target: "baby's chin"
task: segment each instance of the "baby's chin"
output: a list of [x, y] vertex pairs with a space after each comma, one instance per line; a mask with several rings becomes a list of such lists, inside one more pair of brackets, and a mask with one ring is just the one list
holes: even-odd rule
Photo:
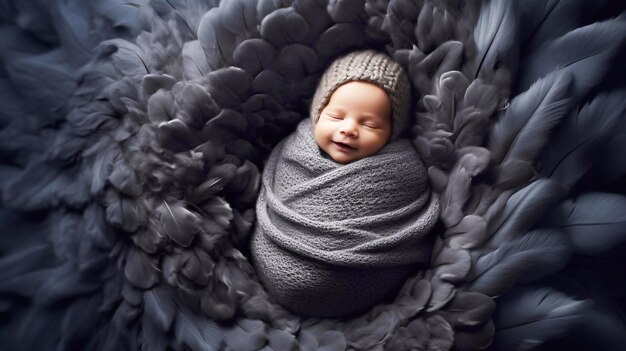
[[347, 164], [358, 160], [364, 158], [364, 156], [345, 154], [347, 153], [332, 152], [328, 153], [329, 157], [339, 164]]
[[331, 157], [334, 161], [340, 164], [348, 164], [352, 162], [358, 160], [356, 159], [347, 159], [337, 158]]
[[329, 143], [323, 150], [328, 156], [336, 162], [340, 164], [345, 164], [350, 163], [356, 161], [365, 157], [359, 150], [355, 148], [351, 149], [352, 148], [343, 147], [334, 143]]

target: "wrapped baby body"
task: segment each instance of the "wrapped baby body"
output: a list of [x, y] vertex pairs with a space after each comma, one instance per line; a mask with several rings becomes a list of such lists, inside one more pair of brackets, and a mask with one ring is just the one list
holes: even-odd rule
[[429, 192], [426, 170], [409, 141], [399, 140], [388, 144], [376, 154], [345, 165], [336, 163], [321, 151], [313, 137], [311, 119], [302, 121], [295, 132], [276, 147], [265, 166], [262, 188], [257, 204], [257, 221], [251, 244], [252, 259], [260, 279], [272, 296], [280, 303], [294, 312], [310, 316], [337, 317], [357, 312], [369, 308], [397, 289], [409, 275], [417, 273], [415, 266], [428, 260], [431, 247], [428, 234], [439, 217], [439, 201]]

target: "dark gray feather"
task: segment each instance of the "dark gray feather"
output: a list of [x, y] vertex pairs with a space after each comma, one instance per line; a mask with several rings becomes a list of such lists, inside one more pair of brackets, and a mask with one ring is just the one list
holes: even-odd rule
[[626, 21], [623, 17], [603, 22], [594, 23], [574, 30], [543, 45], [532, 53], [522, 64], [524, 68], [517, 85], [519, 90], [525, 90], [536, 80], [559, 68], [570, 71], [574, 76], [574, 91], [577, 97], [583, 96], [600, 81], [610, 69], [616, 55], [624, 50], [626, 43], [626, 38], [623, 34], [626, 30]]
[[[566, 114], [572, 106], [569, 91], [573, 77], [567, 72], [559, 72], [550, 75], [533, 84], [530, 89], [516, 97], [505, 112], [491, 130], [489, 138], [489, 148], [494, 155], [494, 161], [499, 164], [496, 169], [497, 184], [502, 187], [513, 187], [529, 179], [532, 174], [532, 165], [551, 135], [552, 130]], [[531, 170], [531, 173], [524, 174], [523, 168]], [[522, 170], [514, 166], [522, 162]]]
[[[522, 235], [532, 227], [539, 219], [544, 212], [562, 198], [564, 194], [564, 189], [560, 187], [557, 182], [547, 179], [539, 179], [513, 194], [507, 201], [503, 211], [489, 223], [489, 230], [493, 235], [491, 241], [492, 245], [499, 246], [517, 237]], [[497, 206], [502, 206], [497, 202], [493, 202]]]
[[193, 41], [187, 42], [183, 45], [182, 56], [183, 72], [186, 79], [191, 80], [197, 79], [206, 76], [211, 71], [211, 67], [209, 65], [204, 52], [199, 41]]
[[263, 38], [278, 48], [281, 48], [289, 44], [299, 43], [305, 36], [309, 30], [308, 25], [304, 18], [292, 8], [282, 8], [271, 13], [262, 20], [261, 24], [260, 33]]
[[522, 25], [520, 27], [520, 39], [524, 41], [528, 51], [536, 50], [541, 44], [561, 36], [579, 26], [584, 15], [585, 4], [585, 0], [551, 0], [547, 1], [539, 0], [529, 0], [520, 3], [520, 11]]
[[200, 350], [211, 351], [219, 349], [223, 339], [223, 332], [217, 324], [207, 316], [199, 314], [184, 306], [179, 305], [177, 311], [174, 325], [173, 346], [176, 348], [189, 348], [193, 350]]
[[528, 282], [561, 269], [568, 261], [570, 253], [569, 245], [565, 236], [560, 231], [545, 229], [538, 229], [527, 233], [513, 240], [502, 244], [494, 251], [481, 255], [475, 262], [469, 275], [470, 285], [470, 290], [494, 297], [504, 294], [516, 284]]
[[517, 34], [518, 28], [516, 3], [508, 1], [492, 1], [483, 2], [479, 18], [474, 31], [474, 39], [476, 43], [477, 50], [477, 54], [473, 63], [475, 68], [473, 74], [474, 79], [482, 74], [488, 74], [498, 68], [498, 65], [503, 65], [510, 69], [515, 69], [514, 64], [517, 41]]
[[498, 307], [495, 318], [496, 334], [494, 345], [500, 348], [508, 350], [531, 350], [547, 341], [561, 336], [575, 323], [585, 318], [585, 313], [590, 309], [590, 302], [575, 300], [562, 293], [546, 288], [530, 288], [520, 289], [498, 300]]
[[586, 174], [595, 162], [597, 152], [603, 148], [606, 142], [611, 140], [614, 135], [623, 127], [622, 117], [626, 114], [626, 90], [616, 90], [609, 93], [604, 93], [597, 96], [583, 107], [577, 114], [573, 113], [565, 120], [564, 124], [546, 147], [541, 158], [542, 174], [557, 181], [566, 188], [570, 188], [575, 185], [582, 176]]
[[584, 254], [596, 254], [607, 251], [626, 240], [626, 196], [607, 193], [587, 193], [578, 197], [564, 201], [548, 216], [548, 223], [564, 231], [576, 252]]

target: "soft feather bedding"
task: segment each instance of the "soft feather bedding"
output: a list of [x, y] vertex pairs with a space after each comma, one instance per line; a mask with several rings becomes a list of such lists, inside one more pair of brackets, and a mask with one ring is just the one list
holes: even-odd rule
[[[622, 61], [626, 50], [625, 2], [616, 0], [581, 1], [263, 0], [192, 1], [188, 0], [50, 0], [0, 0], [0, 237], [0, 345], [8, 349], [175, 350], [381, 350], [435, 350], [626, 349], [623, 290], [626, 193], [625, 127], [626, 102]], [[407, 70], [413, 90], [410, 138], [424, 163], [433, 191], [440, 198], [442, 230], [436, 235], [429, 267], [415, 271], [389, 300], [348, 318], [303, 318], [279, 306], [259, 282], [248, 249], [263, 164], [279, 141], [293, 132], [306, 112], [320, 73], [337, 56], [363, 47], [385, 51]]]

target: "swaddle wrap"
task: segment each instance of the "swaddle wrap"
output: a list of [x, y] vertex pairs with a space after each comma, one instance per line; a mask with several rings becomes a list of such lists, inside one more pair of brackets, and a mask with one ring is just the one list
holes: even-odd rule
[[338, 316], [356, 312], [371, 306], [396, 289], [416, 269], [415, 265], [427, 261], [430, 253], [428, 234], [438, 219], [440, 205], [437, 198], [428, 189], [426, 170], [409, 141], [399, 140], [388, 144], [376, 154], [344, 165], [337, 163], [323, 154], [314, 140], [312, 120], [306, 119], [300, 123], [295, 133], [281, 142], [271, 154], [265, 167], [261, 192], [257, 204], [257, 222], [251, 244], [251, 252], [259, 277], [270, 293], [277, 301], [295, 312], [315, 316]]

